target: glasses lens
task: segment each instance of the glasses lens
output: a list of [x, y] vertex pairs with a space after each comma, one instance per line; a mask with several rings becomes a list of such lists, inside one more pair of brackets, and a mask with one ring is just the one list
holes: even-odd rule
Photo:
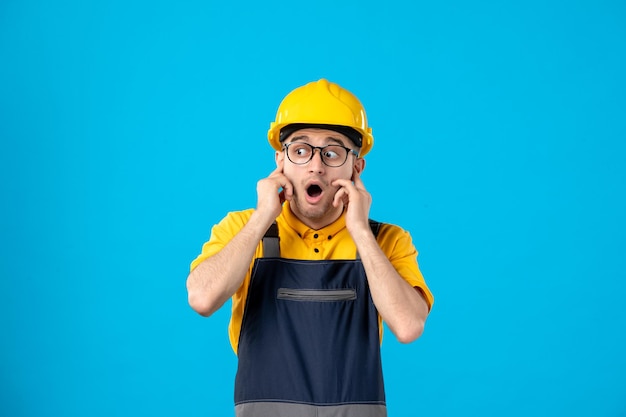
[[341, 166], [346, 161], [347, 157], [347, 150], [340, 146], [331, 145], [324, 147], [321, 151], [322, 159], [328, 166], [335, 167]]
[[310, 160], [312, 155], [313, 149], [309, 144], [296, 142], [290, 143], [287, 147], [287, 156], [293, 163], [298, 164], [305, 164]]

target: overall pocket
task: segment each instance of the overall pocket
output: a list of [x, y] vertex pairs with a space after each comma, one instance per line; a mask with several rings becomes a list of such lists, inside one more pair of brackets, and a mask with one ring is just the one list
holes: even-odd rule
[[351, 288], [343, 289], [301, 289], [279, 288], [277, 291], [277, 299], [282, 300], [310, 302], [328, 302], [351, 301], [357, 299], [356, 290]]

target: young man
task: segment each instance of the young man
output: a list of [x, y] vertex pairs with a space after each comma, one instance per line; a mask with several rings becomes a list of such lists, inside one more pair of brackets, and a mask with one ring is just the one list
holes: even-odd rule
[[320, 416], [377, 417], [386, 415], [380, 353], [383, 319], [401, 343], [410, 343], [421, 335], [434, 299], [418, 269], [417, 254], [409, 234], [397, 226], [372, 222], [369, 218], [371, 198], [360, 177], [365, 167], [364, 155], [372, 148], [373, 138], [363, 106], [355, 96], [338, 85], [322, 79], [293, 90], [284, 98], [268, 133], [269, 141], [275, 150], [276, 169], [266, 178], [257, 182], [257, 208], [230, 213], [213, 228], [210, 240], [204, 244], [201, 254], [192, 262], [187, 284], [189, 303], [200, 315], [209, 316], [232, 297], [232, 314], [229, 330], [231, 344], [238, 355], [238, 368], [235, 385], [235, 408], [237, 416]]

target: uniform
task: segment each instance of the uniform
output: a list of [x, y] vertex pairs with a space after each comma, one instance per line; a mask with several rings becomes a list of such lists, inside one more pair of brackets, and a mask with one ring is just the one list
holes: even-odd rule
[[[318, 230], [310, 229], [296, 218], [286, 201], [276, 223], [278, 231], [280, 255], [267, 257], [267, 247], [260, 243], [243, 283], [233, 297], [229, 334], [232, 347], [240, 357], [235, 386], [236, 413], [239, 417], [254, 416], [385, 416], [386, 412], [380, 353], [382, 323], [371, 298], [363, 266], [357, 258], [356, 246], [346, 228], [344, 215], [328, 226]], [[434, 300], [417, 265], [417, 253], [407, 232], [394, 225], [381, 224], [376, 240], [399, 274], [412, 286], [420, 289], [430, 309]], [[211, 239], [203, 246], [202, 254], [192, 262], [192, 269], [205, 259], [218, 252], [243, 228], [254, 210], [246, 210], [228, 214], [212, 231]]]

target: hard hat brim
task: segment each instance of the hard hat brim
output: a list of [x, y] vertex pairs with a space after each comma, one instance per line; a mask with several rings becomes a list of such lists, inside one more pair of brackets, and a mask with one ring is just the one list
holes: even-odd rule
[[289, 137], [293, 133], [299, 130], [309, 128], [313, 128], [331, 130], [339, 133], [347, 137], [360, 149], [362, 145], [362, 135], [355, 129], [351, 127], [338, 125], [326, 124], [298, 123], [285, 125], [280, 131], [279, 136], [279, 141], [281, 143]]

